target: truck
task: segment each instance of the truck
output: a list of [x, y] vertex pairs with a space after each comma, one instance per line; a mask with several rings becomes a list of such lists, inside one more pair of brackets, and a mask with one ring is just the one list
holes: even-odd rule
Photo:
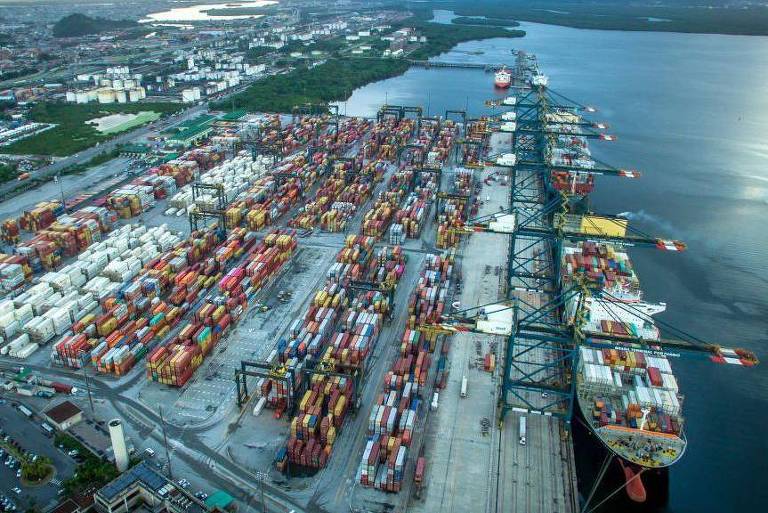
[[460, 394], [461, 398], [466, 398], [467, 396], [468, 384], [468, 380], [465, 374], [462, 377]]
[[522, 415], [519, 419], [519, 442], [521, 446], [526, 446], [526, 417]]

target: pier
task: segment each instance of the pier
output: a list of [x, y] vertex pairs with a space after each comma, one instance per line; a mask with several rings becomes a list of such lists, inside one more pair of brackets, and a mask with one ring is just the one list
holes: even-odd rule
[[443, 68], [466, 69], [475, 69], [482, 70], [486, 72], [493, 72], [497, 71], [505, 66], [504, 64], [476, 63], [449, 62], [441, 61], [410, 60], [408, 62], [413, 66], [428, 68]]

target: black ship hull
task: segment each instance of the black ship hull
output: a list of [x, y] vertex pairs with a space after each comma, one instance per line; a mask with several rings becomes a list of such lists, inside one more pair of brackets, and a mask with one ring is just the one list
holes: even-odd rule
[[[616, 511], [645, 513], [664, 511], [669, 497], [669, 468], [653, 469], [646, 469], [627, 486], [628, 478], [639, 473], [643, 469], [629, 462], [608, 449], [588, 425], [576, 401], [576, 413], [572, 425], [576, 466], [580, 499], [582, 503], [587, 500], [595, 485], [597, 486], [590, 502], [588, 510], [601, 503], [595, 513], [603, 513]], [[604, 461], [612, 456], [612, 459], [601, 481], [596, 484]], [[638, 478], [642, 484], [636, 482]]]

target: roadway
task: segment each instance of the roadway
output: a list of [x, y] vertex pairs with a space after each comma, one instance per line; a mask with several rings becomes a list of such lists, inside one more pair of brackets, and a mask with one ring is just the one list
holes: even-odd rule
[[[48, 505], [53, 504], [58, 500], [58, 492], [62, 481], [72, 476], [76, 466], [75, 461], [64, 453], [56, 448], [52, 438], [45, 435], [41, 427], [41, 421], [28, 419], [22, 415], [18, 409], [13, 407], [11, 400], [0, 404], [0, 427], [10, 438], [18, 442], [21, 448], [32, 452], [38, 455], [50, 458], [57, 472], [50, 481], [44, 485], [32, 487], [24, 486], [16, 476], [16, 470], [0, 464], [0, 492], [13, 500], [21, 512], [34, 504], [43, 511]], [[11, 491], [15, 487], [21, 488], [22, 493], [17, 495]]]
[[[163, 130], [204, 113], [208, 113], [208, 102], [193, 106], [166, 118], [125, 133], [75, 154], [58, 160], [31, 173], [30, 179], [46, 179], [71, 166], [83, 164], [102, 153], [111, 151], [120, 145], [129, 143], [139, 138], [147, 136], [153, 132]], [[27, 182], [10, 181], [0, 185], [0, 198], [7, 199], [7, 195], [24, 186]], [[149, 108], [152, 104], [147, 104]]]

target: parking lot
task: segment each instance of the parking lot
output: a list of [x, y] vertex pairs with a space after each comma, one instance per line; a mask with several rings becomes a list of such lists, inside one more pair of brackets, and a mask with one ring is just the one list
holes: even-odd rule
[[[4, 400], [0, 407], [0, 428], [3, 432], [1, 439], [8, 437], [7, 443], [15, 439], [21, 449], [32, 450], [35, 454], [49, 458], [56, 470], [55, 475], [48, 483], [37, 486], [23, 486], [17, 475], [20, 464], [12, 468], [6, 464], [8, 456], [4, 454], [0, 468], [0, 495], [9, 497], [19, 511], [24, 511], [32, 506], [40, 510], [44, 510], [50, 505], [55, 504], [58, 500], [62, 482], [73, 474], [77, 464], [73, 459], [55, 447], [52, 437], [48, 437], [42, 430], [39, 419], [31, 420], [24, 416], [11, 402]], [[19, 488], [22, 493], [16, 493], [13, 488]], [[4, 508], [0, 497], [0, 509]]]

